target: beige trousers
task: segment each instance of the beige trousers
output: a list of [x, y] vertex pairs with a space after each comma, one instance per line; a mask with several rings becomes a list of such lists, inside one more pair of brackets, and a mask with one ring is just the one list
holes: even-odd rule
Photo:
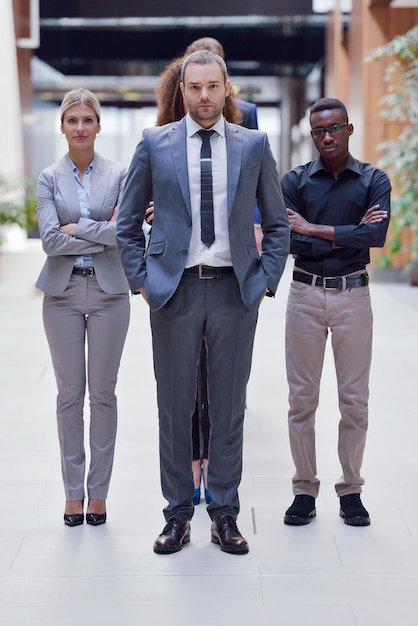
[[315, 416], [319, 401], [320, 385], [327, 337], [330, 331], [337, 379], [340, 417], [338, 435], [338, 454], [343, 474], [335, 485], [337, 495], [342, 496], [351, 493], [360, 493], [364, 481], [360, 474], [367, 433], [368, 417], [369, 377], [372, 351], [372, 329], [373, 319], [368, 286], [343, 290], [332, 291], [293, 281], [290, 288], [286, 319], [286, 360], [289, 389], [289, 409], [288, 420], [291, 451], [296, 469], [293, 479], [293, 491], [295, 495], [306, 494], [314, 497], [318, 495], [320, 482], [317, 475], [315, 440]]

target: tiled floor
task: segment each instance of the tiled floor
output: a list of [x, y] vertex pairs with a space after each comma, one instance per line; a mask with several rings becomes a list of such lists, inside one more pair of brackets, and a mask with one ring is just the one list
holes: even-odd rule
[[264, 301], [260, 314], [248, 400], [239, 526], [250, 542], [249, 556], [227, 556], [210, 542], [210, 523], [203, 503], [197, 507], [192, 524], [192, 543], [177, 555], [155, 556], [151, 544], [163, 525], [158, 465], [156, 405], [147, 310], [141, 298], [132, 300], [132, 319], [119, 377], [119, 428], [114, 472], [108, 503], [108, 523], [101, 527], [65, 527], [62, 520], [64, 497], [61, 482], [54, 412], [55, 386], [41, 320], [41, 297], [32, 286], [44, 258], [38, 242], [31, 241], [24, 252], [3, 253], [0, 263], [0, 503], [0, 626], [72, 626], [83, 623], [104, 626], [194, 626], [233, 625], [266, 626], [415, 626], [418, 622], [418, 366], [418, 290], [402, 284], [372, 284], [375, 319], [375, 343], [371, 387], [369, 438], [364, 465], [364, 501], [372, 516], [372, 526], [365, 528], [346, 527], [338, 515], [338, 503], [332, 484], [340, 475], [335, 446], [338, 416], [332, 356], [328, 351], [323, 378], [317, 433], [319, 475], [322, 480], [317, 519], [304, 528], [285, 527], [282, 515], [292, 499], [290, 482], [293, 470], [287, 438], [287, 397], [283, 345], [284, 311], [290, 276], [290, 261], [276, 299]]

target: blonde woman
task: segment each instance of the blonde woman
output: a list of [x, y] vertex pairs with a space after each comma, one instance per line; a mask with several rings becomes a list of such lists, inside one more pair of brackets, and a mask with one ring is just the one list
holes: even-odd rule
[[[115, 238], [117, 213], [126, 177], [126, 168], [101, 157], [95, 150], [95, 141], [100, 132], [100, 105], [95, 95], [87, 89], [78, 88], [66, 93], [61, 106], [61, 133], [68, 143], [68, 152], [58, 162], [41, 172], [38, 181], [38, 219], [43, 248], [47, 257], [36, 286], [44, 292], [43, 319], [57, 384], [57, 418], [63, 480], [66, 499], [64, 521], [69, 527], [84, 523], [84, 498], [88, 496], [86, 523], [100, 525], [106, 522], [106, 500], [112, 471], [117, 424], [117, 402], [115, 392], [118, 370], [129, 322], [130, 308], [128, 286], [120, 260]], [[84, 445], [84, 407], [86, 386], [89, 394], [90, 410], [89, 438], [90, 448], [88, 461]]]

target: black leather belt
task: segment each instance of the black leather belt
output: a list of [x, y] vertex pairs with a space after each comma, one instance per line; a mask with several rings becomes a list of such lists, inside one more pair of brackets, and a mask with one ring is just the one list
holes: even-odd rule
[[94, 267], [90, 267], [88, 268], [73, 268], [72, 274], [78, 275], [82, 276], [87, 277], [95, 275], [95, 271]]
[[367, 286], [369, 282], [369, 277], [367, 272], [359, 275], [351, 276], [324, 277], [307, 274], [301, 272], [293, 271], [293, 280], [315, 286], [320, 286], [327, 290], [340, 290], [365, 286]]
[[184, 269], [184, 274], [196, 277], [200, 279], [205, 279], [220, 278], [233, 275], [234, 271], [232, 266], [228, 266], [218, 267], [202, 265], [199, 265]]

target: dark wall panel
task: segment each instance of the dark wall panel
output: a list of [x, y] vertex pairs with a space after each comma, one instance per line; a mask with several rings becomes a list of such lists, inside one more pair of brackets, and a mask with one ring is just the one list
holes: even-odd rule
[[41, 17], [45, 18], [50, 17], [134, 17], [175, 16], [254, 15], [312, 15], [312, 0], [227, 0], [213, 0], [209, 3], [200, 3], [195, 0], [40, 0]]
[[[224, 47], [227, 63], [255, 61], [266, 66], [266, 73], [272, 73], [272, 67], [285, 64], [296, 66], [302, 64], [315, 64], [323, 57], [323, 35], [319, 29], [314, 38], [302, 30], [290, 38], [273, 31], [244, 29], [240, 31], [224, 29], [220, 32], [200, 31], [180, 29], [157, 32], [113, 31], [88, 30], [78, 31], [64, 30], [47, 31], [47, 37], [41, 37], [41, 45], [37, 55], [60, 71], [67, 74], [96, 73], [98, 60], [103, 61], [102, 74], [107, 73], [105, 62], [166, 62], [183, 53], [188, 44], [198, 37], [211, 35], [220, 40]], [[109, 73], [114, 73], [114, 64], [109, 64]]]
[[[204, 5], [192, 0], [41, 0], [41, 42], [36, 56], [65, 74], [134, 74], [145, 69], [140, 64], [148, 64], [147, 72], [155, 74], [171, 59], [182, 54], [191, 42], [200, 37], [211, 36], [221, 41], [231, 73], [250, 73], [272, 75], [305, 75], [324, 55], [324, 26], [310, 20], [270, 20], [268, 16], [287, 15], [291, 17], [312, 15], [312, 0], [260, 0], [212, 0]], [[267, 17], [254, 27], [237, 19], [235, 23], [203, 20], [192, 25], [173, 21], [167, 24], [143, 22], [132, 26], [119, 23], [117, 17], [176, 17], [207, 15], [245, 15], [257, 13]], [[59, 22], [58, 17], [92, 18], [92, 22], [78, 24], [75, 20], [66, 25]], [[116, 18], [110, 24], [98, 18]]]

